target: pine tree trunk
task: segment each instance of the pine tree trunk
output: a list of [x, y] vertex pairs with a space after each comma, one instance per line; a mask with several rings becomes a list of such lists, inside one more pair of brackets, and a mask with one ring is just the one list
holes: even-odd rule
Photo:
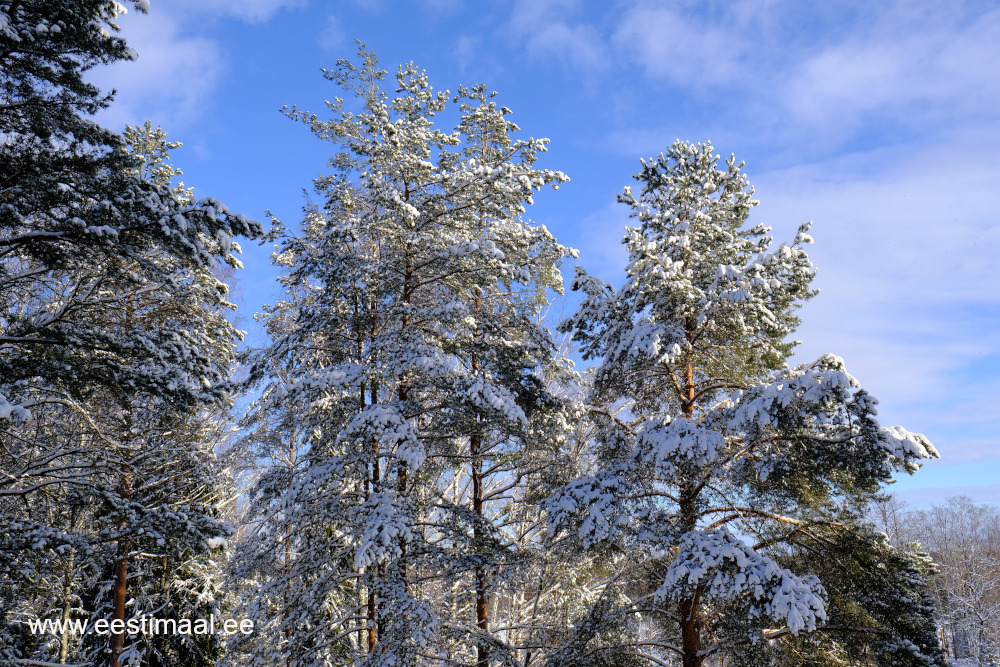
[[[701, 649], [700, 622], [698, 610], [700, 602], [701, 591], [699, 587], [693, 596], [686, 596], [679, 601], [678, 608], [680, 623], [682, 658], [682, 667], [700, 667], [704, 658], [698, 655]], [[680, 505], [681, 522], [687, 532], [695, 529], [697, 521], [696, 512], [696, 505], [697, 491], [689, 486], [681, 490]]]
[[[470, 439], [470, 449], [472, 472], [472, 497], [473, 509], [477, 522], [474, 527], [474, 542], [478, 549], [482, 548], [483, 531], [481, 527], [483, 519], [483, 498], [482, 459], [480, 458], [481, 436], [478, 431], [473, 433]], [[476, 602], [475, 606], [477, 626], [484, 632], [488, 632], [489, 627], [488, 608], [488, 600], [486, 588], [486, 573], [481, 565], [475, 569], [476, 589]], [[489, 648], [480, 642], [477, 646], [477, 667], [488, 667], [489, 661]], [[474, 374], [478, 373], [480, 366], [478, 355], [473, 352], [471, 360], [471, 366]], [[475, 301], [475, 311], [478, 315], [481, 309], [481, 296], [477, 294]], [[482, 333], [477, 330], [474, 335], [478, 339]]]
[[683, 667], [701, 667], [704, 657], [698, 655], [701, 648], [697, 609], [698, 603], [698, 595], [694, 597], [682, 599], [679, 604], [679, 610], [682, 621], [681, 626], [681, 647], [683, 655], [682, 660]]
[[[698, 655], [701, 648], [698, 607], [700, 603], [701, 590], [698, 588], [694, 596], [682, 598], [678, 605], [681, 628], [682, 667], [701, 667], [704, 657]], [[696, 504], [698, 490], [686, 483], [680, 494], [680, 519], [685, 532], [693, 531], [697, 527]], [[689, 361], [685, 367], [685, 380], [682, 410], [685, 416], [690, 420], [693, 416], [696, 392], [693, 364]]]
[[[412, 301], [413, 287], [413, 268], [409, 244], [408, 243], [404, 278], [403, 301], [408, 308]], [[401, 498], [405, 497], [407, 484], [408, 470], [406, 462], [398, 461], [398, 490]], [[407, 567], [406, 563], [407, 547], [405, 540], [400, 537], [400, 549], [399, 566], [403, 585], [405, 590], [407, 582]], [[405, 383], [401, 383], [398, 389], [398, 400], [404, 405], [409, 399], [409, 388]], [[403, 316], [402, 327], [404, 329], [410, 326], [410, 315], [407, 311]], [[405, 201], [409, 200], [409, 183], [406, 183]]]
[[[128, 558], [130, 543], [127, 537], [121, 536], [117, 542], [117, 556], [113, 594], [113, 605], [112, 622], [119, 620], [124, 623], [127, 600], [128, 566]], [[112, 634], [110, 667], [122, 667], [120, 656], [124, 648], [125, 632], [123, 628], [123, 632]], [[131, 478], [126, 474], [121, 478], [119, 491], [122, 499], [127, 503], [131, 500]], [[126, 524], [123, 520], [119, 527], [124, 531]]]
[[[475, 434], [471, 437], [470, 446], [472, 461], [473, 509], [477, 519], [477, 523], [474, 528], [474, 543], [480, 545], [483, 535], [480, 523], [483, 518], [483, 502], [482, 461], [479, 456], [479, 452], [481, 444], [479, 434]], [[488, 601], [486, 587], [486, 575], [482, 566], [477, 566], [475, 570], [476, 586], [476, 602], [475, 606], [477, 626], [485, 632], [489, 630], [488, 610]], [[477, 667], [488, 667], [489, 659], [489, 652], [487, 647], [480, 643], [477, 647]]]

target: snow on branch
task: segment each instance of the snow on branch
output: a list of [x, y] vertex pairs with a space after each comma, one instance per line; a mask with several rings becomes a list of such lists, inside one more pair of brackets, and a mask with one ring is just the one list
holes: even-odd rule
[[702, 591], [701, 598], [704, 602], [727, 603], [742, 599], [749, 603], [750, 618], [766, 617], [786, 625], [792, 634], [805, 630], [810, 632], [826, 621], [825, 590], [816, 576], [800, 577], [769, 558], [758, 554], [724, 528], [712, 531], [691, 531], [682, 538], [678, 545], [678, 552], [668, 568], [664, 581], [655, 594], [659, 600], [673, 599], [680, 595], [692, 595], [697, 589]]
[[31, 411], [20, 405], [10, 403], [6, 396], [0, 393], [0, 420], [9, 419], [15, 422], [22, 422], [31, 418]]

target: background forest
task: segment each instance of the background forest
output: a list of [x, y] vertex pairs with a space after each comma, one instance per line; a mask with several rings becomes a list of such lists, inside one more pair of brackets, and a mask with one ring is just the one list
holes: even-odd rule
[[[562, 317], [553, 312], [573, 250], [528, 216], [535, 197], [569, 182], [565, 173], [540, 166], [549, 142], [519, 128], [502, 98], [482, 83], [443, 92], [412, 62], [388, 73], [365, 46], [323, 73], [337, 94], [322, 113], [286, 107], [285, 114], [331, 145], [328, 171], [316, 178], [300, 224], [260, 224], [179, 183], [166, 133], [151, 122], [114, 133], [92, 119], [113, 100], [85, 78], [92, 67], [136, 58], [117, 31], [122, 5], [104, 0], [0, 1], [0, 627], [0, 665], [457, 665], [494, 666], [925, 665], [1000, 664], [1000, 513], [961, 497], [928, 509], [908, 509], [889, 494], [888, 483], [939, 454], [925, 436], [878, 422], [877, 402], [834, 354], [793, 362], [798, 308], [815, 294], [809, 222], [783, 243], [749, 217], [757, 203], [741, 162], [719, 156], [711, 143], [676, 142], [642, 162], [617, 202], [627, 213], [625, 278], [618, 286], [577, 266]], [[229, 292], [241, 266], [239, 240], [272, 244], [283, 296], [257, 316], [267, 335], [264, 345], [241, 347]], [[253, 631], [226, 633], [95, 632], [94, 622], [144, 619], [249, 619]]]

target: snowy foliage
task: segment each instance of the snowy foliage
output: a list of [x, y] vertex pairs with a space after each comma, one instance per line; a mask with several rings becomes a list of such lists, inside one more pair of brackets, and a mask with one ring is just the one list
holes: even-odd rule
[[[578, 268], [572, 283], [583, 301], [559, 327], [595, 365], [585, 378], [576, 374], [540, 321], [551, 296], [562, 291], [561, 261], [576, 254], [524, 216], [536, 193], [568, 180], [564, 173], [535, 166], [548, 140], [525, 137], [484, 85], [438, 92], [411, 62], [400, 67], [392, 85], [365, 47], [323, 75], [347, 94], [328, 103], [329, 118], [289, 108], [285, 113], [334, 145], [330, 174], [318, 178], [298, 234], [271, 220], [284, 297], [260, 316], [272, 342], [244, 354], [246, 381], [231, 380], [239, 333], [228, 319], [226, 273], [239, 267], [237, 237], [261, 238], [264, 228], [175, 180], [166, 133], [151, 123], [114, 134], [89, 118], [112, 101], [82, 78], [91, 67], [135, 58], [114, 22], [128, 7], [113, 0], [0, 1], [0, 492], [0, 662], [17, 664], [390, 666], [563, 667], [701, 665], [943, 665], [927, 583], [935, 568], [919, 547], [894, 545], [864, 519], [871, 503], [896, 471], [913, 472], [937, 451], [922, 435], [878, 423], [876, 402], [833, 354], [790, 368], [797, 306], [814, 295], [807, 223], [790, 243], [774, 245], [766, 227], [749, 223], [754, 194], [733, 156], [721, 167], [711, 145], [679, 142], [642, 165], [638, 188], [619, 195], [636, 225], [626, 228], [627, 281], [618, 289]], [[24, 625], [29, 618], [203, 618], [226, 607], [256, 622], [251, 636], [35, 636]], [[989, 658], [971, 624], [996, 610], [951, 593], [938, 595], [952, 629]], [[959, 580], [992, 601], [996, 559], [976, 551]], [[234, 388], [254, 393], [239, 441], [233, 445], [228, 413]], [[147, 13], [149, 0], [132, 0], [128, 6]]]
[[684, 534], [677, 546], [677, 552], [669, 566], [662, 585], [655, 592], [654, 598], [658, 603], [700, 593], [703, 604], [723, 606], [744, 597], [750, 601], [749, 618], [759, 616], [779, 620], [794, 635], [803, 630], [813, 631], [826, 620], [825, 591], [817, 578], [812, 576], [802, 578], [765, 556], [760, 555], [723, 528], [713, 531], [694, 530]]
[[[574, 285], [586, 295], [576, 314], [560, 325], [580, 343], [585, 356], [598, 359], [590, 389], [590, 416], [596, 428], [595, 468], [547, 500], [550, 536], [570, 535], [586, 549], [622, 555], [619, 584], [649, 593], [634, 598], [632, 614], [657, 617], [658, 659], [682, 658], [686, 667], [719, 653], [729, 659], [760, 641], [819, 631], [835, 610], [807, 554], [823, 555], [858, 518], [858, 510], [898, 470], [915, 471], [921, 459], [938, 455], [926, 438], [897, 427], [885, 428], [875, 419], [877, 402], [846, 372], [843, 361], [832, 354], [791, 369], [784, 362], [794, 344], [786, 339], [798, 322], [793, 308], [814, 294], [808, 286], [815, 272], [802, 246], [811, 241], [804, 224], [792, 244], [774, 247], [765, 227], [746, 222], [755, 201], [740, 166], [732, 157], [720, 170], [711, 145], [678, 142], [657, 158], [643, 163], [638, 197], [628, 187], [618, 200], [628, 205], [639, 226], [625, 229], [629, 258], [626, 283], [617, 290], [578, 268]], [[938, 659], [933, 634], [919, 645], [900, 635], [910, 665]], [[579, 644], [577, 657], [607, 650], [596, 641]]]
[[[218, 281], [193, 285], [191, 273], [225, 263], [238, 266], [231, 237], [261, 235], [260, 225], [233, 213], [212, 197], [193, 203], [142, 169], [121, 136], [97, 126], [88, 116], [111, 101], [82, 79], [86, 68], [134, 56], [115, 32], [114, 16], [125, 10], [116, 2], [89, 0], [85, 2], [16, 2], [3, 10], [9, 49], [0, 78], [0, 125], [4, 138], [0, 151], [0, 392], [7, 402], [30, 408], [33, 386], [55, 382], [77, 397], [96, 384], [155, 394], [175, 403], [191, 405], [221, 397], [216, 385], [225, 377], [213, 364], [207, 348], [214, 344], [216, 332], [193, 331], [183, 313], [154, 329], [126, 324], [120, 314], [151, 300], [184, 302], [195, 289], [198, 301], [213, 308], [225, 305], [225, 286]], [[122, 322], [118, 327], [106, 326], [110, 319]], [[15, 48], [30, 42], [31, 49]]]
[[939, 621], [946, 651], [952, 659], [967, 660], [972, 664], [1000, 665], [1000, 512], [993, 506], [976, 504], [966, 497], [954, 497], [944, 504], [921, 510], [906, 510], [887, 502], [893, 511], [885, 515], [882, 521], [891, 532], [892, 540], [901, 545], [916, 543], [927, 552], [937, 571], [932, 581], [931, 594], [937, 607]]
[[[218, 513], [228, 485], [214, 457], [238, 331], [226, 320], [228, 287], [213, 272], [238, 265], [234, 236], [259, 237], [263, 228], [210, 197], [194, 202], [188, 189], [170, 184], [176, 171], [164, 161], [173, 146], [158, 127], [129, 128], [124, 136], [99, 127], [89, 117], [112, 100], [84, 80], [84, 72], [97, 65], [136, 58], [117, 33], [116, 19], [127, 7], [107, 0], [28, 1], [0, 3], [0, 42], [4, 63], [0, 78], [0, 472], [0, 598], [3, 602], [0, 658], [52, 661], [107, 660], [108, 638], [34, 637], [23, 625], [28, 618], [121, 617], [127, 611], [187, 615], [209, 611], [217, 591], [208, 550], [232, 530]], [[112, 647], [112, 658], [202, 664], [218, 647], [182, 645], [190, 640], [159, 639]], [[144, 12], [149, 2], [129, 3]]]
[[[287, 113], [338, 146], [334, 173], [315, 182], [324, 205], [307, 208], [301, 236], [287, 236], [273, 258], [285, 269], [286, 300], [269, 308], [264, 320], [274, 342], [251, 356], [251, 381], [264, 383], [248, 422], [258, 429], [246, 442], [261, 455], [283, 440], [288, 454], [255, 487], [255, 534], [245, 542], [240, 574], [259, 580], [254, 608], [263, 628], [245, 652], [255, 661], [290, 659], [301, 665], [405, 665], [512, 656], [516, 631], [492, 632], [490, 614], [520, 591], [516, 577], [533, 569], [525, 535], [543, 533], [540, 513], [514, 521], [511, 499], [523, 496], [544, 451], [552, 451], [567, 426], [558, 416], [563, 404], [545, 388], [556, 368], [551, 334], [535, 321], [551, 290], [562, 291], [558, 263], [571, 252], [557, 244], [545, 228], [521, 218], [535, 191], [567, 180], [562, 173], [533, 167], [547, 141], [511, 138], [518, 129], [484, 86], [436, 93], [413, 63], [400, 67], [390, 96], [373, 54], [360, 50], [360, 66], [344, 60], [325, 76], [355, 95], [355, 107], [340, 99], [331, 104], [332, 121], [293, 109]], [[453, 130], [441, 131], [435, 120], [450, 113], [458, 118]]]

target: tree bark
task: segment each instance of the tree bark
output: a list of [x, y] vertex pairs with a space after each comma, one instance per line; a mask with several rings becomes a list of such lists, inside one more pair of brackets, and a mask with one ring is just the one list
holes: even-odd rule
[[68, 624], [72, 610], [73, 575], [75, 560], [75, 549], [71, 549], [69, 553], [69, 560], [64, 574], [63, 597], [63, 605], [62, 620], [64, 624], [60, 648], [60, 664], [65, 664], [68, 658], [69, 646], [69, 629]]
[[[700, 602], [700, 589], [692, 596], [683, 598], [679, 601], [678, 608], [680, 620], [682, 661], [683, 667], [701, 667], [704, 657], [698, 655], [701, 648], [698, 609]], [[694, 530], [697, 525], [696, 506], [697, 490], [689, 485], [685, 485], [681, 490], [680, 505], [681, 522], [686, 532]], [[684, 398], [682, 410], [687, 419], [693, 418], [695, 402], [694, 366], [689, 360], [685, 366], [684, 379]]]
[[[368, 610], [368, 653], [373, 652], [378, 641], [381, 636], [381, 629], [378, 622], [377, 605], [377, 597], [373, 591], [369, 589], [367, 602]], [[380, 481], [380, 469], [378, 455], [378, 446], [377, 442], [372, 442], [373, 456], [371, 486], [372, 490], [377, 493]], [[379, 575], [383, 574], [379, 567]]]
[[[479, 434], [474, 434], [470, 441], [470, 450], [472, 458], [473, 509], [478, 521], [474, 527], [474, 543], [481, 546], [483, 535], [481, 524], [483, 517], [483, 500], [482, 461], [479, 455], [481, 440]], [[476, 602], [475, 606], [477, 626], [485, 632], [489, 630], [487, 584], [484, 568], [480, 565], [475, 568], [476, 588]], [[489, 659], [489, 648], [481, 643], [477, 645], [477, 667], [488, 667]]]
[[[292, 663], [291, 646], [291, 639], [292, 631], [287, 622], [291, 614], [291, 601], [286, 590], [284, 597], [284, 617], [286, 621], [286, 627], [284, 631], [286, 643], [289, 643], [289, 655], [286, 661], [286, 667], [291, 667]], [[287, 573], [291, 567], [290, 530], [290, 526], [286, 524], [285, 529], [284, 560], [284, 564]], [[290, 445], [289, 450], [293, 449]]]
[[[127, 602], [128, 560], [130, 541], [126, 536], [118, 537], [117, 546], [117, 559], [115, 569], [115, 581], [113, 591], [113, 605], [112, 622], [119, 620], [124, 623]], [[125, 632], [123, 628], [123, 632], [112, 634], [110, 667], [122, 667], [120, 656], [124, 648]], [[121, 498], [127, 503], [131, 500], [131, 478], [127, 473], [122, 475], [119, 490]], [[123, 520], [120, 524], [120, 528], [124, 531], [127, 523]]]
[[[476, 430], [470, 437], [470, 452], [472, 475], [472, 501], [476, 522], [474, 526], [474, 542], [480, 550], [483, 537], [482, 525], [483, 517], [483, 497], [484, 493], [482, 475], [482, 460], [480, 456], [481, 444], [481, 436]], [[484, 569], [481, 565], [475, 568], [476, 590], [476, 618], [477, 626], [486, 633], [489, 629], [487, 585]], [[477, 667], [488, 667], [489, 661], [489, 648], [480, 642], [477, 646]], [[478, 355], [474, 352], [471, 359], [471, 366], [474, 374], [478, 373], [480, 366]], [[475, 308], [478, 315], [481, 308], [481, 297], [477, 295], [476, 299]], [[478, 338], [481, 334], [478, 330], [474, 335]]]

